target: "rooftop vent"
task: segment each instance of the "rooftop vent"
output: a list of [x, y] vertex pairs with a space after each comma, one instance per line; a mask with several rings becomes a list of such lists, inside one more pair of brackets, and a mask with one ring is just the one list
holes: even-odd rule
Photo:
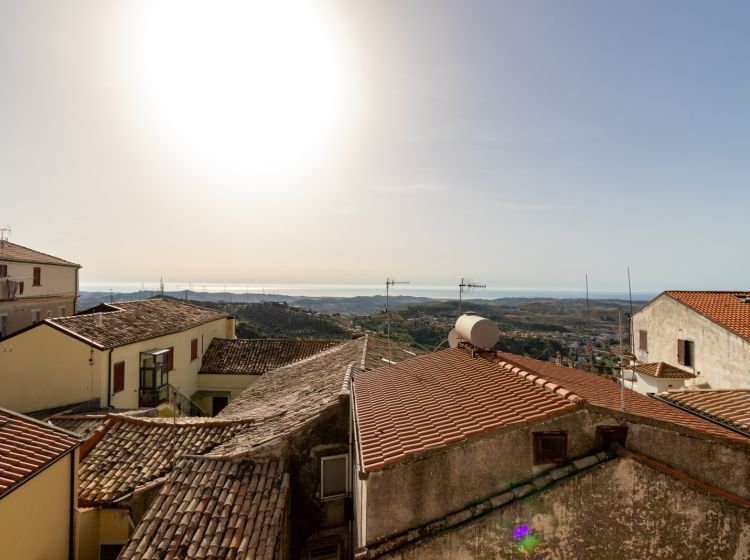
[[463, 314], [457, 319], [455, 330], [459, 338], [475, 347], [482, 349], [490, 349], [495, 346], [499, 338], [499, 330], [497, 326], [494, 322], [480, 316], [473, 314]]

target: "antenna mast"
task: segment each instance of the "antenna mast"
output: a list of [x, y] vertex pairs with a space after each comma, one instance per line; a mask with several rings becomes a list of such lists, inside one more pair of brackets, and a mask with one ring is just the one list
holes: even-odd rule
[[9, 238], [12, 231], [10, 226], [6, 226], [8, 227], [0, 228], [0, 241], [9, 241]]
[[163, 277], [160, 277], [160, 295], [163, 299], [164, 293], [164, 288]]
[[475, 288], [486, 288], [486, 284], [476, 282], [462, 277], [459, 286], [459, 317], [462, 313], [462, 297], [464, 293], [469, 291]]
[[409, 281], [397, 281], [393, 278], [387, 277], [386, 282], [386, 305], [385, 309], [387, 325], [387, 336], [389, 352], [389, 361], [392, 362], [392, 354], [390, 340], [390, 320], [389, 297], [389, 291], [391, 286], [400, 285], [404, 285], [409, 284]]
[[585, 276], [586, 288], [586, 321], [588, 333], [589, 340], [589, 344], [587, 350], [588, 355], [589, 353], [589, 371], [593, 371], [593, 348], [590, 321], [589, 294], [588, 275], [586, 272]]

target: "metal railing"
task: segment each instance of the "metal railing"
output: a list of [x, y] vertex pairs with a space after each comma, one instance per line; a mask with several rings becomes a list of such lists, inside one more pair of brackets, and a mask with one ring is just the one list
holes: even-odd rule
[[140, 389], [139, 394], [139, 407], [154, 407], [167, 402], [173, 403], [176, 413], [181, 416], [209, 416], [209, 414], [193, 401], [182, 393], [175, 387], [170, 384], [168, 384], [155, 389]]

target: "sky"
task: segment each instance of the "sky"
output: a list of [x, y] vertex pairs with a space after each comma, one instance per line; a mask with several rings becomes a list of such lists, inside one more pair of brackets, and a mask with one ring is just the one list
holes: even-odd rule
[[80, 263], [82, 282], [177, 282], [379, 284], [389, 276], [425, 285], [454, 285], [464, 275], [496, 288], [582, 289], [586, 273], [593, 290], [626, 290], [629, 265], [635, 291], [674, 289], [748, 289], [750, 262], [744, 249], [750, 234], [750, 70], [749, 2], [636, 1], [364, 0], [245, 2], [233, 1], [0, 0], [0, 224], [12, 227], [11, 241]]

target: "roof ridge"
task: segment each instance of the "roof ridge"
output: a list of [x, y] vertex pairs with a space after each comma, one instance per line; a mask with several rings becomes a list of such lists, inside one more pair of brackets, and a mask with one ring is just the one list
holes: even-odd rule
[[495, 363], [515, 373], [520, 377], [557, 395], [576, 404], [583, 404], [588, 401], [573, 391], [568, 389], [561, 385], [548, 380], [535, 372], [530, 372], [511, 362], [502, 360]]
[[[205, 420], [201, 417], [177, 417], [172, 419], [155, 417], [143, 417], [131, 416], [114, 413], [108, 413], [105, 418], [105, 422], [109, 420], [116, 422], [146, 426], [162, 426], [166, 428], [180, 426], [180, 427], [189, 426], [212, 427], [242, 424], [252, 424], [257, 423], [255, 419], [248, 418], [236, 419], [217, 419], [213, 417]], [[186, 419], [190, 420], [188, 422], [182, 421]]]
[[17, 418], [23, 421], [33, 423], [37, 425], [76, 439], [80, 441], [81, 439], [80, 435], [65, 429], [32, 417], [0, 406], [0, 413], [4, 413]]
[[[0, 240], [0, 247], [2, 247], [2, 244], [7, 244], [27, 250], [37, 254], [61, 261], [62, 261], [70, 266], [74, 266], [82, 269], [81, 265], [53, 255], [12, 242], [5, 240]], [[7, 256], [2, 256], [3, 260], [9, 260], [15, 262], [12, 258], [5, 257]], [[66, 266], [59, 263], [39, 263], [42, 264], [48, 264]]]

